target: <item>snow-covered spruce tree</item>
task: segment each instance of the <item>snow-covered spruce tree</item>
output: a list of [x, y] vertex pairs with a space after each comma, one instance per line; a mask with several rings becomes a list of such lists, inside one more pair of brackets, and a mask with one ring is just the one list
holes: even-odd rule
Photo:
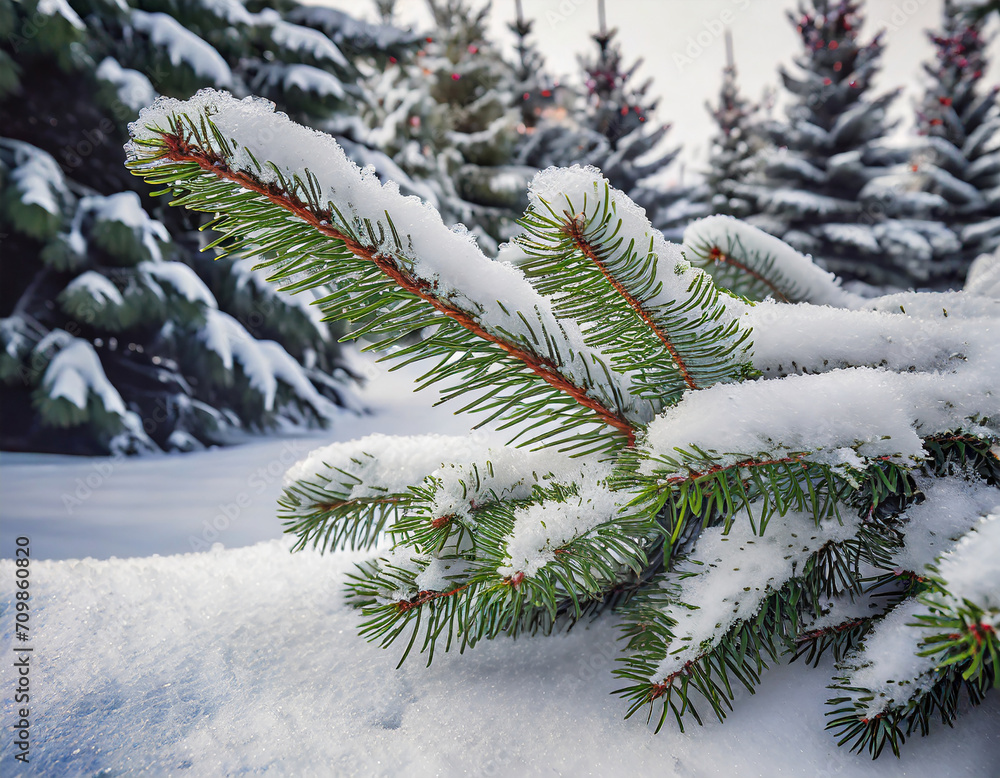
[[550, 166], [591, 165], [600, 168], [611, 184], [625, 193], [648, 212], [654, 225], [671, 237], [679, 239], [684, 227], [691, 219], [711, 212], [703, 201], [705, 194], [692, 187], [648, 183], [649, 178], [669, 167], [679, 155], [680, 148], [658, 153], [657, 148], [670, 130], [670, 125], [654, 126], [653, 117], [658, 101], [646, 98], [652, 80], [636, 84], [633, 80], [642, 60], [626, 68], [622, 48], [616, 40], [617, 30], [607, 28], [602, 0], [599, 4], [599, 30], [592, 37], [597, 45], [596, 55], [579, 57], [584, 89], [570, 104], [569, 114], [565, 119], [541, 122], [519, 150], [519, 159], [540, 170]]
[[521, 121], [517, 131], [527, 134], [533, 131], [540, 119], [544, 110], [553, 107], [556, 101], [556, 94], [560, 91], [554, 79], [546, 72], [544, 58], [538, 50], [532, 37], [534, 22], [525, 18], [521, 0], [516, 0], [516, 19], [507, 26], [516, 38], [515, 49], [516, 55], [513, 67], [511, 91], [513, 95], [514, 103], [520, 111]]
[[798, 74], [780, 70], [785, 88], [791, 93], [786, 121], [766, 122], [763, 126], [775, 147], [765, 158], [765, 172], [756, 192], [755, 214], [751, 222], [822, 261], [832, 271], [878, 284], [906, 286], [925, 284], [934, 279], [935, 263], [951, 255], [958, 246], [956, 236], [934, 217], [943, 204], [938, 197], [923, 191], [909, 167], [909, 150], [886, 146], [883, 139], [891, 128], [885, 116], [896, 91], [872, 99], [867, 96], [883, 50], [880, 33], [866, 43], [859, 38], [863, 18], [858, 0], [804, 0], [789, 18], [801, 37], [804, 51], [796, 60]]
[[756, 172], [764, 142], [755, 126], [758, 107], [750, 102], [740, 93], [737, 80], [737, 70], [733, 55], [731, 32], [727, 29], [725, 34], [727, 59], [717, 106], [706, 102], [706, 107], [716, 122], [718, 131], [712, 142], [709, 155], [709, 165], [706, 175], [706, 193], [711, 211], [718, 214], [725, 214], [739, 217], [749, 215], [753, 209], [752, 202], [742, 195], [749, 177]]
[[584, 125], [602, 137], [606, 144], [586, 158], [567, 161], [591, 164], [601, 169], [611, 184], [649, 212], [652, 223], [670, 237], [679, 238], [684, 226], [696, 215], [705, 215], [706, 211], [700, 204], [691, 202], [694, 196], [692, 189], [681, 185], [643, 185], [644, 180], [661, 171], [675, 161], [680, 151], [679, 147], [655, 156], [654, 151], [669, 131], [670, 125], [660, 125], [653, 129], [651, 119], [659, 101], [647, 99], [651, 78], [639, 84], [634, 83], [635, 75], [642, 63], [641, 59], [626, 68], [620, 44], [615, 40], [616, 30], [607, 28], [604, 15], [604, 0], [599, 0], [600, 21], [599, 30], [593, 37], [598, 49], [596, 57], [579, 57], [585, 77]]
[[[280, 513], [299, 546], [369, 548], [382, 536], [393, 544], [360, 566], [348, 585], [367, 639], [428, 654], [499, 636], [551, 630], [604, 607], [620, 605], [628, 641], [620, 671], [631, 709], [683, 724], [710, 711], [723, 718], [739, 684], [753, 691], [767, 665], [783, 655], [834, 655], [838, 662], [829, 723], [843, 741], [877, 755], [940, 718], [951, 723], [965, 694], [975, 703], [997, 682], [1000, 616], [1000, 316], [1000, 257], [983, 257], [962, 293], [907, 293], [861, 302], [787, 245], [727, 216], [692, 224], [684, 247], [667, 243], [637, 207], [592, 168], [551, 169], [533, 179], [519, 250], [531, 257], [521, 268], [486, 258], [469, 234], [449, 229], [429, 207], [355, 167], [331, 138], [291, 123], [266, 103], [205, 91], [186, 102], [160, 100], [133, 125], [129, 168], [191, 209], [212, 214], [226, 251], [255, 253], [259, 233], [269, 235], [275, 276], [334, 288], [318, 305], [330, 316], [361, 323], [370, 342], [398, 362], [428, 363], [425, 381], [514, 432], [508, 445], [431, 435], [415, 438], [371, 437], [318, 450], [290, 471]], [[723, 290], [684, 256], [707, 262], [739, 250], [726, 264], [743, 267], [754, 282], [772, 271], [774, 288], [793, 281], [802, 296], [841, 305], [754, 303]], [[414, 342], [404, 337], [419, 328], [428, 336]]]
[[947, 210], [942, 220], [961, 238], [962, 246], [958, 269], [964, 272], [968, 264], [980, 254], [994, 250], [1000, 243], [1000, 109], [997, 102], [1000, 85], [981, 91], [980, 85], [987, 63], [985, 51], [988, 41], [983, 29], [985, 22], [970, 19], [966, 5], [949, 0], [944, 1], [942, 30], [927, 33], [936, 51], [935, 60], [924, 65], [929, 81], [926, 92], [917, 108], [917, 130], [927, 138], [917, 170], [926, 180], [926, 188], [947, 200]]
[[427, 182], [445, 222], [466, 225], [492, 252], [515, 231], [515, 221], [525, 206], [524, 188], [536, 170], [514, 162], [520, 113], [512, 96], [513, 72], [487, 34], [489, 4], [474, 0], [427, 0], [434, 26], [413, 58], [404, 58], [372, 76], [371, 87], [377, 102], [368, 118], [372, 137], [406, 172]]
[[339, 330], [321, 321], [308, 302], [323, 293], [309, 289], [294, 297], [265, 282], [263, 272], [199, 251], [211, 238], [197, 232], [198, 220], [149, 198], [123, 168], [127, 123], [159, 93], [181, 95], [201, 85], [224, 86], [239, 93], [261, 90], [298, 119], [334, 132], [360, 163], [371, 162], [407, 186], [406, 177], [388, 159], [365, 147], [356, 116], [364, 96], [355, 88], [357, 59], [383, 60], [413, 37], [393, 28], [362, 24], [334, 11], [283, 6], [285, 16], [273, 9], [253, 13], [237, 2], [160, 1], [15, 3], [0, 0], [0, 114], [0, 231], [4, 232], [0, 375], [4, 408], [2, 447], [85, 453], [187, 448], [230, 440], [235, 432], [288, 424], [327, 424], [350, 390], [340, 363]]

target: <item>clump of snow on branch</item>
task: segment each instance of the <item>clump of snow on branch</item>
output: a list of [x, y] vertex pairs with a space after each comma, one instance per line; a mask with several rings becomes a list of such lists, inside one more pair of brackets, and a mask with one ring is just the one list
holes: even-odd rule
[[9, 177], [19, 191], [21, 203], [37, 205], [54, 216], [62, 215], [62, 204], [72, 200], [60, 167], [51, 155], [25, 142], [8, 139], [3, 142], [14, 149], [15, 168]]
[[766, 597], [780, 590], [793, 575], [800, 573], [806, 560], [826, 544], [846, 541], [857, 532], [858, 519], [848, 516], [839, 521], [833, 518], [817, 525], [813, 514], [791, 511], [768, 525], [766, 533], [759, 535], [747, 512], [743, 510], [737, 513], [728, 532], [721, 526], [703, 530], [695, 549], [671, 571], [661, 586], [669, 595], [670, 603], [661, 610], [667, 620], [674, 624], [667, 654], [653, 675], [653, 682], [660, 682], [683, 668], [687, 662], [701, 655], [718, 643], [732, 625], [754, 617]]
[[582, 476], [582, 464], [580, 460], [554, 451], [526, 451], [510, 447], [488, 445], [472, 456], [453, 460], [432, 472], [433, 495], [429, 505], [430, 513], [437, 517], [453, 515], [467, 521], [471, 520], [473, 508], [491, 502], [529, 499], [537, 486], [568, 485], [578, 482]]
[[153, 44], [165, 48], [171, 63], [176, 67], [184, 64], [188, 65], [195, 74], [220, 85], [227, 86], [233, 84], [233, 75], [227, 63], [213, 47], [183, 26], [172, 17], [164, 13], [150, 13], [134, 8], [131, 12], [132, 25], [138, 30], [148, 35]]
[[697, 220], [684, 229], [683, 248], [689, 257], [708, 254], [708, 262], [699, 263], [711, 273], [713, 266], [729, 261], [739, 263], [742, 272], [780, 279], [774, 292], [790, 297], [794, 296], [794, 301], [807, 301], [814, 304], [853, 307], [861, 300], [858, 296], [844, 290], [835, 276], [817, 266], [810, 257], [803, 255], [781, 240], [731, 216], [717, 215]]
[[136, 112], [156, 99], [158, 95], [147, 76], [139, 71], [122, 67], [115, 58], [108, 56], [101, 62], [96, 71], [96, 76], [100, 79], [108, 82], [115, 86], [118, 99], [129, 108]]
[[380, 497], [390, 494], [407, 492], [412, 485], [421, 483], [426, 477], [448, 462], [472, 460], [485, 453], [485, 446], [467, 438], [452, 436], [428, 435], [410, 437], [390, 436], [375, 434], [353, 441], [334, 444], [314, 450], [304, 459], [289, 469], [285, 477], [285, 487], [291, 486], [302, 480], [323, 479], [348, 488], [348, 499]]
[[903, 547], [894, 554], [894, 563], [898, 569], [922, 575], [926, 567], [974, 527], [979, 520], [1000, 506], [1000, 488], [983, 483], [974, 477], [951, 476], [932, 480], [929, 484], [921, 484], [924, 500], [908, 508], [902, 516]]
[[506, 553], [510, 561], [497, 569], [501, 575], [512, 576], [520, 573], [529, 578], [554, 559], [556, 550], [570, 541], [584, 535], [592, 529], [616, 516], [622, 508], [622, 496], [608, 489], [607, 480], [611, 470], [592, 466], [577, 478], [577, 494], [569, 495], [563, 500], [548, 500], [518, 508], [514, 511], [514, 528], [506, 540]]
[[126, 412], [126, 407], [120, 395], [107, 378], [96, 353], [90, 343], [74, 337], [67, 345], [63, 346], [53, 358], [46, 369], [41, 385], [50, 398], [63, 398], [81, 410], [87, 407], [88, 399], [91, 394], [95, 395], [109, 413], [124, 416]]
[[[381, 184], [372, 169], [359, 170], [331, 136], [300, 126], [275, 110], [271, 102], [255, 98], [237, 100], [227, 93], [205, 89], [186, 102], [160, 97], [129, 129], [136, 140], [156, 140], [169, 131], [180, 115], [205, 112], [234, 149], [231, 157], [212, 145], [213, 151], [227, 157], [227, 164], [266, 183], [276, 183], [279, 171], [286, 181], [314, 176], [324, 201], [330, 199], [343, 205], [342, 211], [371, 250], [403, 258], [411, 274], [434, 286], [437, 295], [471, 313], [487, 330], [531, 344], [544, 332], [547, 348], [579, 386], [590, 385], [607, 407], [623, 406], [623, 411], [638, 422], [650, 418], [649, 402], [630, 396], [628, 380], [602, 368], [609, 362], [600, 351], [588, 346], [576, 322], [555, 317], [551, 302], [537, 293], [516, 267], [487, 259], [469, 232], [445, 227], [438, 213], [415, 197], [402, 197], [395, 182]], [[154, 168], [159, 161], [145, 158], [144, 147], [133, 142], [126, 148], [131, 159]], [[390, 213], [395, 232], [387, 229], [371, 242], [364, 224], [383, 224]], [[254, 160], [267, 159], [269, 166], [258, 166]]]
[[[689, 394], [648, 426], [642, 446], [648, 457], [641, 466], [644, 473], [662, 472], [659, 462], [674, 462], [677, 450], [715, 452], [721, 465], [732, 464], [752, 458], [774, 459], [800, 455], [804, 460], [862, 469], [874, 458], [887, 457], [901, 464], [926, 457], [922, 438], [960, 428], [995, 436], [1000, 415], [999, 346], [995, 344], [982, 358], [953, 372], [903, 373], [863, 368], [839, 370], [819, 375], [790, 376], [782, 380], [718, 386]], [[682, 476], [687, 471], [677, 465], [667, 465], [666, 477]]]
[[943, 591], [932, 593], [926, 598], [930, 601], [950, 601], [959, 605], [964, 602], [972, 602], [985, 611], [984, 623], [995, 629], [1000, 628], [1000, 501], [994, 504], [991, 514], [982, 518], [956, 545], [953, 549], [945, 554], [937, 565], [936, 577], [943, 582]]

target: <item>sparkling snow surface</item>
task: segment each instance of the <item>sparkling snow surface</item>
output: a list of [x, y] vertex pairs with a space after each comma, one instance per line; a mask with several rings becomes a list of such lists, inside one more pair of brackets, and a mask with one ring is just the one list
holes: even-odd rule
[[[13, 568], [9, 560], [15, 535], [30, 535], [34, 559], [95, 556], [100, 560], [32, 562], [35, 642], [32, 708], [35, 733], [29, 775], [89, 776], [97, 773], [157, 775], [440, 776], [474, 775], [841, 776], [987, 776], [994, 770], [1000, 747], [1000, 694], [961, 716], [955, 730], [937, 727], [930, 737], [908, 740], [901, 760], [883, 758], [876, 762], [838, 748], [822, 727], [831, 665], [778, 667], [768, 672], [757, 695], [742, 694], [725, 725], [712, 721], [681, 734], [668, 726], [655, 737], [639, 716], [624, 722], [624, 702], [609, 693], [622, 684], [611, 676], [620, 645], [613, 618], [603, 618], [558, 636], [488, 641], [463, 655], [440, 654], [430, 669], [417, 659], [395, 671], [399, 649], [384, 651], [357, 638], [359, 617], [342, 599], [344, 581], [360, 554], [287, 554], [274, 511], [286, 467], [319, 445], [369, 434], [467, 433], [468, 421], [430, 406], [431, 393], [410, 394], [411, 373], [371, 370], [376, 375], [366, 395], [376, 415], [343, 419], [332, 432], [307, 438], [260, 441], [236, 448], [129, 460], [3, 454], [0, 487], [4, 526], [0, 580], [5, 651], [10, 649]], [[12, 777], [11, 739], [0, 740], [0, 759]], [[0, 670], [4, 690], [12, 688], [12, 666], [6, 661]], [[82, 485], [80, 504], [63, 504]], [[215, 543], [227, 547], [185, 554]], [[5, 717], [14, 705], [5, 692]]]

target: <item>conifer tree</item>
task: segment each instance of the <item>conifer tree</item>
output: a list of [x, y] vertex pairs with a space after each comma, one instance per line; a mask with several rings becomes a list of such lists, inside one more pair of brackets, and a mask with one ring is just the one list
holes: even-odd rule
[[598, 0], [598, 32], [592, 36], [598, 48], [595, 55], [578, 57], [585, 87], [569, 122], [540, 127], [521, 152], [521, 159], [536, 168], [577, 164], [598, 166], [611, 183], [648, 211], [655, 226], [672, 238], [679, 239], [684, 227], [695, 215], [705, 215], [705, 205], [691, 202], [695, 197], [694, 189], [677, 184], [672, 186], [650, 185], [647, 179], [671, 165], [681, 150], [677, 148], [657, 155], [654, 151], [669, 132], [670, 125], [655, 126], [652, 121], [658, 100], [646, 98], [652, 80], [635, 84], [635, 75], [642, 64], [641, 59], [626, 68], [621, 45], [616, 41], [617, 29], [607, 27], [604, 0]]
[[715, 213], [746, 217], [752, 212], [752, 203], [744, 196], [747, 180], [756, 170], [763, 142], [755, 125], [757, 108], [740, 94], [737, 79], [737, 69], [734, 61], [731, 32], [727, 29], [725, 34], [727, 59], [717, 107], [706, 102], [706, 107], [718, 126], [718, 132], [713, 140], [709, 157], [709, 167], [706, 175], [707, 193], [711, 209]]
[[962, 243], [961, 272], [979, 254], [992, 251], [1000, 244], [1000, 109], [997, 102], [1000, 85], [982, 91], [980, 86], [987, 63], [986, 50], [988, 39], [983, 30], [984, 22], [970, 19], [967, 8], [953, 0], [944, 0], [942, 30], [928, 33], [936, 52], [935, 60], [923, 66], [930, 80], [917, 112], [918, 132], [927, 138], [917, 170], [926, 178], [926, 188], [948, 201], [944, 221], [959, 237]]
[[[682, 725], [712, 713], [723, 719], [741, 685], [753, 692], [767, 666], [781, 657], [835, 655], [837, 669], [829, 723], [841, 741], [875, 756], [944, 721], [997, 685], [1000, 617], [1000, 357], [1000, 256], [978, 259], [964, 292], [906, 293], [863, 301], [786, 244], [734, 219], [717, 215], [690, 225], [683, 246], [667, 243], [636, 206], [593, 168], [547, 169], [532, 181], [517, 243], [528, 259], [519, 267], [486, 258], [469, 235], [450, 230], [431, 209], [357, 169], [332, 140], [299, 127], [263, 102], [248, 104], [206, 89], [188, 101], [160, 100], [133, 125], [130, 170], [196, 212], [210, 213], [226, 252], [253, 254], [260, 231], [269, 235], [278, 279], [333, 288], [318, 306], [329, 316], [356, 322], [371, 344], [395, 361], [428, 364], [425, 382], [511, 431], [511, 442], [375, 436], [318, 450], [290, 471], [280, 513], [299, 546], [370, 548], [383, 536], [392, 546], [358, 567], [348, 593], [362, 614], [361, 635], [408, 654], [471, 648], [489, 637], [551, 631], [609, 606], [621, 609], [627, 641], [620, 671], [630, 710]], [[283, 144], [263, 139], [268, 128]]]
[[[349, 57], [384, 58], [407, 44], [407, 33], [287, 4], [253, 13], [240, 3], [185, 0], [46, 2], [0, 0], [0, 114], [0, 230], [4, 236], [0, 375], [4, 404], [3, 447], [85, 453], [197, 448], [277, 425], [328, 425], [352, 395], [337, 341], [340, 331], [319, 319], [309, 302], [322, 292], [310, 289], [294, 296], [264, 282], [265, 272], [200, 252], [211, 240], [197, 232], [199, 221], [142, 195], [123, 167], [126, 124], [158, 94], [187, 95], [198, 86], [215, 85], [243, 94], [261, 91], [298, 119], [334, 132], [362, 163], [373, 163], [407, 188], [407, 178], [384, 157], [365, 147], [353, 115], [364, 96], [355, 88], [356, 70]], [[260, 262], [268, 262], [267, 242], [261, 241]]]
[[403, 170], [426, 181], [433, 189], [434, 200], [447, 223], [467, 225], [495, 254], [497, 244], [513, 234], [514, 222], [524, 206], [523, 190], [534, 171], [514, 162], [519, 114], [511, 93], [512, 71], [496, 46], [486, 37], [490, 5], [468, 0], [427, 0], [434, 26], [413, 59], [401, 60], [383, 73], [374, 74], [373, 88], [378, 104], [369, 118], [373, 139], [390, 153]]
[[935, 218], [940, 200], [923, 191], [904, 161], [911, 152], [886, 146], [882, 141], [891, 128], [885, 112], [898, 93], [891, 92], [872, 99], [867, 96], [884, 47], [880, 33], [866, 43], [859, 37], [863, 19], [859, 0], [811, 0], [800, 2], [798, 12], [788, 14], [803, 43], [803, 54], [795, 61], [800, 70], [795, 75], [782, 68], [781, 77], [791, 99], [785, 122], [775, 121], [763, 125], [776, 149], [766, 155], [764, 176], [756, 192], [754, 224], [783, 239], [801, 251], [812, 254], [836, 272], [878, 284], [893, 284], [904, 287], [933, 281], [937, 263], [956, 251], [957, 237]]
[[555, 96], [558, 86], [545, 70], [544, 59], [531, 37], [534, 22], [525, 18], [521, 0], [516, 0], [516, 21], [507, 25], [516, 38], [516, 56], [513, 72], [512, 90], [515, 105], [519, 108], [521, 116], [521, 125], [518, 130], [525, 133], [532, 131], [538, 123], [544, 109], [555, 104]]

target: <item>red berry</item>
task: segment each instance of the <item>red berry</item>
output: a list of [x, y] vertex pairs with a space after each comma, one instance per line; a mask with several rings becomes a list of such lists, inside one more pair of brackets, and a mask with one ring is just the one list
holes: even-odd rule
[[460, 79], [461, 75], [457, 73], [452, 73], [451, 78], [456, 81]]

